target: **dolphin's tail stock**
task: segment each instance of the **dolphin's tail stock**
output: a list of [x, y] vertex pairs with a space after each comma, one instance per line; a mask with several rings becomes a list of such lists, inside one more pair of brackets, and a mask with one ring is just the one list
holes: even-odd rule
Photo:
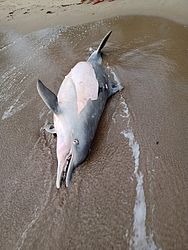
[[112, 32], [113, 31], [109, 31], [106, 35], [102, 40], [100, 44], [97, 49], [97, 50], [94, 51], [88, 59], [88, 61], [92, 62], [93, 61], [101, 63], [102, 62], [101, 53], [101, 52], [105, 45]]

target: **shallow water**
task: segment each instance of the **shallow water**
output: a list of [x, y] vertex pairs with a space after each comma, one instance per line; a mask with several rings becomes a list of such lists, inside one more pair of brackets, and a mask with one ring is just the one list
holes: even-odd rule
[[[68, 28], [60, 27], [42, 30], [24, 36], [1, 29], [0, 38], [0, 136], [1, 142], [0, 153], [1, 157], [0, 178], [0, 249], [140, 249], [188, 249], [188, 173], [187, 169], [188, 159], [187, 149], [188, 143], [188, 27], [161, 18], [138, 16], [130, 16], [107, 20], [81, 26]], [[56, 138], [40, 129], [48, 121], [52, 121], [52, 115], [44, 105], [36, 90], [36, 82], [38, 77], [57, 93], [59, 87], [64, 77], [76, 62], [87, 59], [91, 50], [97, 47], [101, 39], [111, 28], [113, 32], [105, 49], [105, 63], [116, 79], [124, 86], [124, 90], [111, 98], [107, 104], [94, 141], [91, 153], [84, 164], [74, 172], [70, 190], [61, 189], [57, 191], [55, 187], [56, 169], [57, 164], [55, 150]]]

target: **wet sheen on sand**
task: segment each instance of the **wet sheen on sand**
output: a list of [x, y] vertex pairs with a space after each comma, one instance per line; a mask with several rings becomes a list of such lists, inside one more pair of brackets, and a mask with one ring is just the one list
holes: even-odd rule
[[[188, 27], [162, 18], [138, 16], [128, 16], [70, 28], [58, 27], [38, 31], [25, 36], [0, 30], [0, 137], [1, 142], [0, 153], [1, 159], [0, 174], [0, 249], [144, 249], [188, 249], [188, 173], [187, 169], [188, 157], [187, 151], [188, 143]], [[77, 62], [87, 59], [91, 49], [96, 48], [103, 37], [110, 30], [114, 31], [104, 50], [105, 54], [104, 62], [116, 81], [120, 82], [125, 88], [110, 99], [102, 116], [91, 152], [85, 163], [75, 171], [69, 191], [63, 187], [57, 192], [55, 184], [57, 162], [55, 150], [56, 138], [40, 129], [48, 121], [52, 121], [52, 115], [42, 102], [36, 90], [36, 82], [39, 78], [56, 93], [64, 77]]]

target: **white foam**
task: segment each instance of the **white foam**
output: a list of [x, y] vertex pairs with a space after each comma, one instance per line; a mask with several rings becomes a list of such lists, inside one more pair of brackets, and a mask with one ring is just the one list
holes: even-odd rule
[[10, 106], [9, 107], [6, 111], [4, 111], [2, 118], [2, 120], [4, 120], [11, 117], [12, 116], [17, 112], [23, 109], [28, 103], [28, 102], [23, 103], [19, 105], [18, 102], [19, 104], [20, 99], [24, 92], [25, 91], [22, 91], [12, 105]]
[[123, 85], [122, 87], [121, 82], [117, 76], [117, 75], [113, 69], [111, 67], [107, 66], [107, 70], [109, 71], [108, 77], [110, 78], [110, 73], [112, 75], [115, 82], [121, 91], [123, 89]]
[[133, 234], [130, 240], [130, 249], [139, 250], [156, 250], [158, 249], [153, 240], [153, 236], [152, 232], [149, 236], [147, 236], [146, 231], [146, 206], [144, 190], [143, 184], [144, 182], [144, 177], [142, 173], [139, 168], [140, 154], [140, 146], [138, 142], [136, 140], [132, 129], [130, 126], [130, 116], [128, 106], [125, 102], [124, 98], [120, 104], [122, 107], [122, 111], [125, 115], [120, 114], [121, 117], [126, 118], [127, 125], [127, 129], [122, 131], [121, 134], [127, 139], [128, 139], [130, 149], [131, 148], [134, 165], [134, 173], [136, 180], [136, 196], [133, 216], [134, 214], [133, 223]]
[[24, 103], [16, 107], [15, 108], [16, 104], [16, 103], [12, 105], [7, 109], [9, 110], [7, 110], [3, 113], [2, 120], [8, 119], [9, 118], [15, 114], [17, 112], [23, 109], [27, 104], [28, 103]]

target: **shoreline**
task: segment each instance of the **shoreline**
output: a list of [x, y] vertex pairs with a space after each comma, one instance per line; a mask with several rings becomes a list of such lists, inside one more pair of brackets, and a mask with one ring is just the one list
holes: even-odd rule
[[81, 4], [79, 0], [66, 0], [62, 1], [56, 0], [52, 2], [49, 0], [45, 1], [43, 0], [39, 0], [37, 4], [33, 1], [18, 0], [16, 3], [12, 0], [5, 0], [0, 3], [0, 18], [1, 28], [4, 28], [8, 30], [14, 30], [17, 32], [26, 34], [38, 30], [49, 27], [53, 27], [58, 25], [67, 26], [73, 26], [79, 24], [83, 24], [101, 20], [118, 16], [135, 15], [157, 16], [166, 18], [187, 25], [188, 23], [188, 14], [187, 16], [188, 2], [185, 0], [179, 2], [175, 0], [158, 1], [156, 0], [140, 0], [139, 2], [135, 0], [115, 0], [111, 2], [105, 1], [95, 5], [85, 3]]

